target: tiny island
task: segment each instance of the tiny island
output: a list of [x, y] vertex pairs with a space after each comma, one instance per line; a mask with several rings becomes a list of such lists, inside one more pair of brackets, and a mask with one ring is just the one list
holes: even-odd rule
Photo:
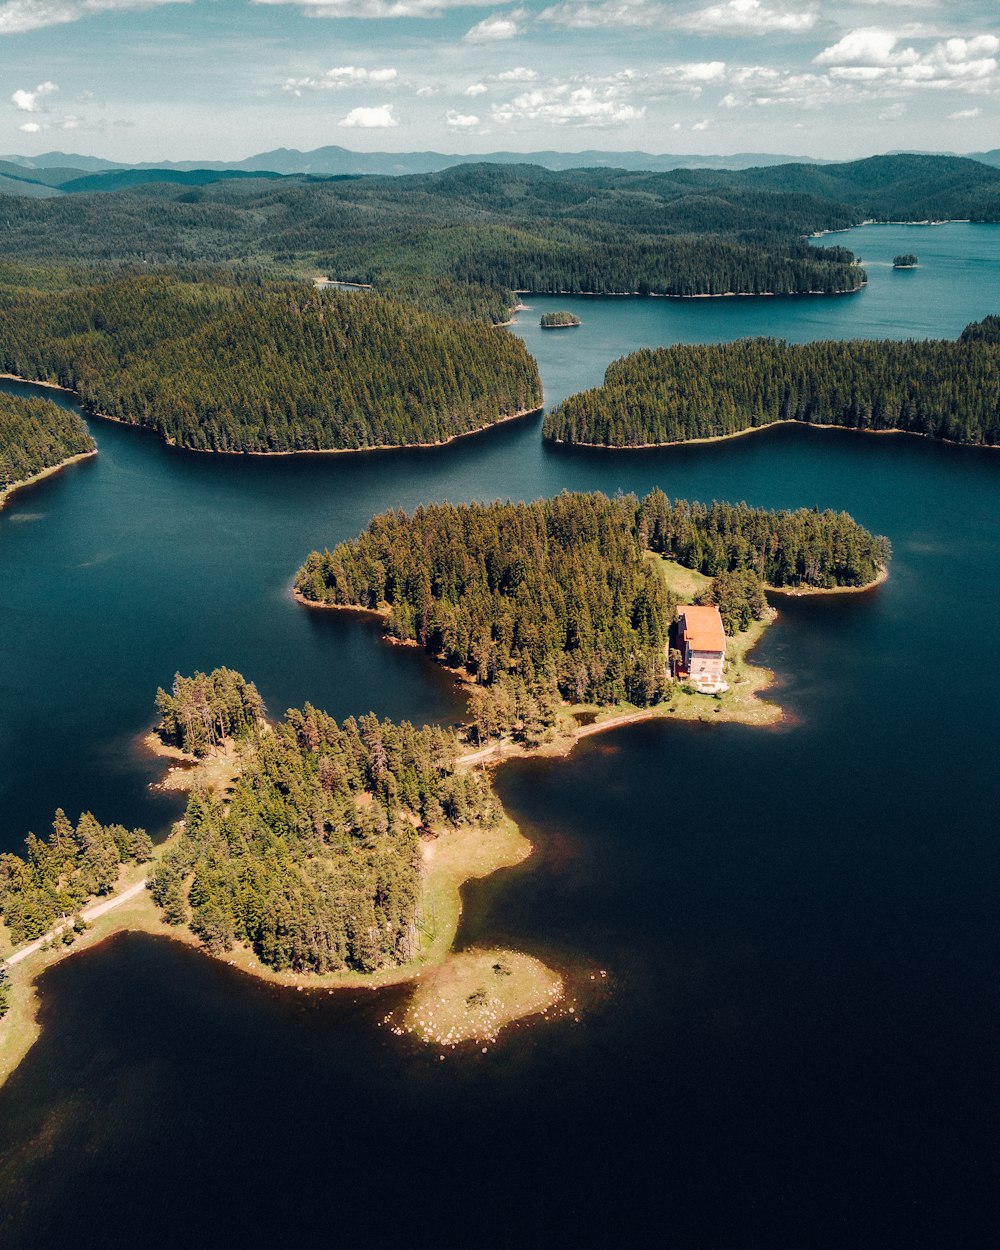
[[541, 329], [561, 329], [578, 327], [583, 323], [578, 315], [568, 311], [559, 311], [543, 314], [540, 320]]
[[911, 269], [916, 268], [918, 264], [918, 257], [912, 253], [898, 254], [893, 259], [893, 269], [899, 270], [902, 269]]

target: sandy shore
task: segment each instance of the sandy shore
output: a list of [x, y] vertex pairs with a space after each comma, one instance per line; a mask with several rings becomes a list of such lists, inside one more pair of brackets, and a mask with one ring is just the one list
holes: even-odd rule
[[69, 466], [91, 458], [98, 454], [98, 449], [96, 448], [90, 451], [78, 454], [68, 458], [55, 465], [46, 468], [28, 478], [19, 481], [0, 491], [0, 511], [4, 508], [9, 500], [18, 492], [60, 472]]
[[988, 450], [997, 450], [1000, 444], [968, 443], [948, 439], [938, 438], [922, 432], [895, 428], [875, 430], [828, 423], [799, 421], [794, 419], [782, 419], [724, 434], [666, 441], [618, 446], [576, 440], [570, 441], [546, 437], [546, 441], [554, 445], [569, 448], [583, 448], [614, 453], [721, 443], [766, 431], [781, 426], [792, 425], [815, 429], [843, 431], [847, 433], [875, 436], [900, 435], [919, 438], [946, 445]]

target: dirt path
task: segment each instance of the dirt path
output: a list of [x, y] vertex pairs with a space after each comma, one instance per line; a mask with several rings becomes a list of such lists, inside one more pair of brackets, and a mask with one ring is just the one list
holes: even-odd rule
[[[90, 921], [114, 909], [135, 897], [146, 888], [147, 879], [143, 879], [118, 894], [83, 909], [81, 914], [86, 921]], [[33, 942], [20, 949], [6, 959], [7, 966], [12, 966], [27, 958], [41, 948], [43, 944], [59, 934], [69, 927], [68, 923], [57, 927]]]

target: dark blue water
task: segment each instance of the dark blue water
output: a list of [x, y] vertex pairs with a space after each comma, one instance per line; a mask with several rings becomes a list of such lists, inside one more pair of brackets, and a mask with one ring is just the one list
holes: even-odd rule
[[[8, 847], [60, 805], [126, 821], [166, 822], [173, 810], [145, 790], [151, 773], [130, 746], [172, 673], [226, 662], [257, 680], [273, 712], [308, 698], [330, 710], [452, 720], [459, 710], [448, 682], [414, 654], [383, 646], [369, 623], [298, 611], [286, 589], [305, 551], [357, 532], [375, 510], [430, 499], [538, 495], [582, 487], [845, 508], [894, 542], [892, 579], [874, 595], [788, 603], [760, 649], [793, 720], [775, 732], [723, 726], [647, 725], [584, 742], [567, 761], [511, 763], [497, 775], [503, 802], [538, 846], [529, 862], [468, 889], [461, 942], [509, 942], [562, 968], [580, 1005], [579, 1018], [520, 1028], [486, 1054], [426, 1051], [376, 1026], [406, 992], [316, 997], [265, 988], [193, 953], [142, 937], [120, 938], [42, 978], [44, 1036], [0, 1095], [0, 1200], [5, 1246], [213, 1244], [396, 1239], [435, 1245], [539, 1244], [806, 1247], [991, 1246], [996, 1222], [1000, 851], [996, 839], [995, 621], [1000, 610], [999, 454], [908, 439], [781, 427], [730, 444], [621, 455], [544, 449], [536, 419], [431, 453], [232, 461], [175, 452], [136, 431], [95, 423], [101, 455], [24, 494], [0, 516], [0, 795]], [[784, 336], [956, 334], [966, 322], [995, 311], [1000, 230], [871, 228], [834, 238], [862, 252], [872, 281], [859, 296], [813, 301], [533, 301], [519, 328], [539, 356], [549, 401], [599, 380], [609, 359], [642, 344], [764, 333]], [[537, 331], [537, 316], [555, 306], [580, 311], [585, 325], [562, 335]], [[887, 265], [903, 249], [918, 253], [921, 269], [895, 274]]]

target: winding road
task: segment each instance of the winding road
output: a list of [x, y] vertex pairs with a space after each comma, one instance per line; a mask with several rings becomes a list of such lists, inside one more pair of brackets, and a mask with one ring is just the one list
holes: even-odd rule
[[[114, 909], [135, 897], [146, 888], [147, 879], [143, 879], [119, 893], [83, 909], [81, 913], [85, 921], [90, 921]], [[67, 922], [18, 950], [1, 962], [14, 966], [36, 952], [46, 943], [70, 926]]]

